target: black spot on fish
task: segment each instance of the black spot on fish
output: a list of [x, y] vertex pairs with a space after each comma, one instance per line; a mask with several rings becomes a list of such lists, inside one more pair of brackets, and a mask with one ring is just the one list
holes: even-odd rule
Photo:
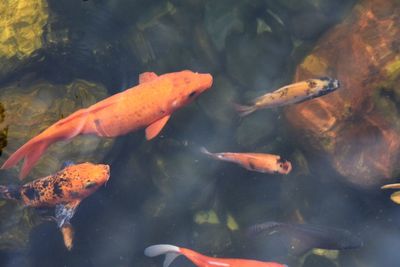
[[309, 86], [307, 87], [312, 89], [316, 87], [317, 85], [318, 84], [314, 81], [312, 80], [308, 80], [306, 81], [308, 85]]
[[39, 193], [36, 189], [32, 187], [28, 187], [23, 190], [23, 194], [29, 199], [31, 200], [35, 200], [39, 198], [40, 194]]
[[61, 188], [59, 184], [60, 183], [54, 183], [53, 186], [53, 194], [59, 197], [62, 197], [63, 195], [62, 189]]
[[283, 97], [287, 95], [288, 93], [288, 88], [284, 88], [283, 90], [278, 93], [280, 93], [280, 97]]
[[46, 188], [48, 185], [48, 181], [44, 181], [42, 185], [43, 185], [43, 188]]

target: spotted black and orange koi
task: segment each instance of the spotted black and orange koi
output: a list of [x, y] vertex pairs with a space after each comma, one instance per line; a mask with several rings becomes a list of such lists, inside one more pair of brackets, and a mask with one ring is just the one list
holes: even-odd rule
[[16, 200], [22, 202], [25, 206], [37, 208], [46, 208], [55, 207], [55, 219], [64, 236], [65, 245], [68, 249], [72, 249], [72, 238], [73, 230], [70, 221], [81, 201], [96, 191], [101, 186], [108, 181], [110, 173], [110, 169], [108, 165], [100, 164], [96, 164], [88, 163], [74, 164], [70, 163], [57, 173], [41, 178], [20, 186], [12, 185], [7, 186], [3, 185], [0, 186], [0, 198]]

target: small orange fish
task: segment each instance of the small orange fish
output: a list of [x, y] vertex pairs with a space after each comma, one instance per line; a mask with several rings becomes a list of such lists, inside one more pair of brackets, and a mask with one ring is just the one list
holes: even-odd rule
[[55, 219], [63, 234], [65, 244], [68, 249], [72, 248], [73, 230], [69, 222], [74, 215], [77, 208], [83, 199], [94, 193], [97, 189], [108, 181], [110, 173], [109, 165], [87, 163], [75, 164], [70, 164], [60, 171], [52, 175], [38, 179], [21, 186], [0, 186], [0, 196], [5, 199], [18, 200], [27, 206], [36, 208], [47, 207], [55, 207]]
[[292, 166], [290, 162], [284, 159], [277, 155], [268, 154], [260, 153], [233, 153], [229, 152], [219, 153], [211, 153], [205, 147], [201, 148], [201, 152], [215, 159], [220, 160], [226, 161], [233, 162], [251, 171], [255, 171], [263, 173], [269, 173], [273, 174], [275, 173], [284, 174], [288, 174], [292, 170]]
[[283, 264], [272, 262], [264, 262], [253, 260], [244, 259], [224, 258], [219, 258], [209, 257], [196, 252], [192, 250], [171, 245], [163, 244], [151, 246], [145, 249], [145, 255], [149, 257], [153, 257], [161, 255], [166, 254], [165, 260], [163, 266], [164, 267], [168, 267], [177, 256], [183, 255], [193, 262], [196, 266], [201, 267], [213, 267], [211, 266], [220, 267], [289, 267]]
[[78, 110], [67, 117], [55, 123], [38, 135], [27, 142], [9, 157], [1, 168], [6, 169], [14, 166], [23, 158], [24, 162], [20, 174], [20, 179], [24, 178], [48, 147], [54, 142], [71, 139], [78, 135], [85, 134], [92, 134], [103, 137], [116, 137], [146, 127], [146, 138], [149, 140], [157, 136], [167, 122], [173, 112], [191, 102], [199, 95], [211, 87], [214, 78], [209, 74], [200, 74], [187, 70], [179, 72], [171, 73], [158, 76], [152, 72], [147, 72], [140, 75], [139, 80], [141, 84], [109, 97], [87, 108]]
[[311, 99], [325, 95], [332, 92], [336, 90], [341, 86], [338, 80], [327, 77], [323, 77], [316, 79], [311, 79], [304, 81], [299, 82], [284, 86], [274, 91], [261, 96], [252, 101], [252, 105], [249, 106], [235, 105], [239, 115], [243, 117], [248, 115], [259, 109], [278, 107], [302, 102]]

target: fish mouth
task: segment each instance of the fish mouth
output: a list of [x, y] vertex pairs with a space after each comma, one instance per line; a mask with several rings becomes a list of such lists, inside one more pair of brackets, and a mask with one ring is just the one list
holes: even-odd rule
[[212, 86], [213, 82], [213, 78], [211, 74], [207, 73], [202, 73], [204, 74], [199, 73], [201, 84], [202, 85], [201, 88], [202, 91], [209, 89]]
[[279, 158], [277, 161], [277, 163], [279, 163], [281, 167], [280, 173], [285, 174], [287, 174], [291, 172], [292, 168], [292, 167], [291, 163], [287, 160], [283, 158]]
[[105, 181], [108, 181], [110, 177], [110, 166], [106, 164], [102, 164], [101, 166], [103, 170], [105, 179]]
[[341, 85], [340, 81], [336, 79], [331, 79], [331, 81], [329, 83], [329, 88], [331, 88], [331, 90], [335, 90], [339, 88]]

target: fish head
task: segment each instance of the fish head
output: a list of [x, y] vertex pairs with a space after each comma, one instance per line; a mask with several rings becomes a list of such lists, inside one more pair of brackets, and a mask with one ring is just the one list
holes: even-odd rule
[[110, 176], [110, 169], [109, 165], [101, 164], [95, 164], [87, 162], [85, 163], [77, 164], [69, 166], [65, 168], [57, 174], [66, 178], [69, 186], [65, 186], [64, 190], [64, 194], [72, 198], [79, 199], [85, 198], [93, 193], [101, 186], [107, 182]]
[[320, 82], [320, 90], [318, 94], [318, 96], [320, 96], [325, 95], [336, 90], [340, 87], [340, 83], [339, 80], [328, 77], [322, 77], [318, 79]]
[[172, 109], [176, 109], [186, 105], [190, 103], [195, 99], [201, 94], [207, 90], [211, 88], [213, 82], [213, 78], [211, 74], [205, 73], [201, 73], [193, 72], [189, 70], [185, 70], [183, 71], [169, 74], [172, 80], [173, 84], [173, 96], [171, 104]]
[[287, 160], [280, 157], [277, 160], [277, 172], [281, 174], [285, 174], [285, 175], [291, 172], [292, 168], [292, 167], [291, 163]]

